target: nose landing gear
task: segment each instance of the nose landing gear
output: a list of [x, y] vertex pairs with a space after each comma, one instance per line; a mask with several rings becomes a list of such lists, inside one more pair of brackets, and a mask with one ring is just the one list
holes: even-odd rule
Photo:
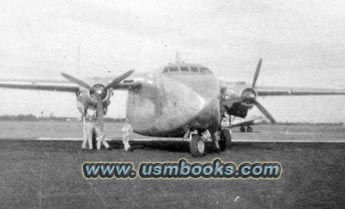
[[204, 156], [206, 151], [205, 146], [206, 148], [206, 142], [212, 142], [216, 148], [220, 151], [225, 151], [226, 149], [231, 147], [231, 130], [227, 128], [225, 128], [220, 131], [216, 131], [212, 136], [208, 130], [203, 131], [200, 135], [197, 130], [187, 133], [189, 134], [189, 146], [191, 154], [195, 157], [199, 157]]

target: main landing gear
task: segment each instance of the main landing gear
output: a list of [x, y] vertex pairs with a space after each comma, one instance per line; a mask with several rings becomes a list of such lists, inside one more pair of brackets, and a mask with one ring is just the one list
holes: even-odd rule
[[207, 130], [201, 132], [196, 130], [189, 133], [189, 145], [192, 156], [196, 157], [200, 157], [205, 155], [206, 151], [206, 142], [212, 142], [216, 148], [220, 151], [224, 151], [231, 146], [231, 133], [230, 129], [223, 129], [220, 131], [216, 131], [216, 132], [212, 134]]
[[247, 132], [245, 131], [249, 132], [252, 132], [253, 130], [253, 128], [252, 127], [248, 125], [247, 127], [247, 131], [244, 126], [241, 126], [240, 129], [241, 132]]
[[231, 147], [231, 130], [229, 129], [223, 129], [220, 131], [220, 135], [219, 146], [221, 151], [225, 151], [226, 149]]

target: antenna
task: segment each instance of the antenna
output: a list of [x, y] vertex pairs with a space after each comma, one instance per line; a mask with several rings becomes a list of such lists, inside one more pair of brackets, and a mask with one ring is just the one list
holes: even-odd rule
[[181, 63], [181, 59], [180, 56], [179, 51], [176, 51], [175, 60], [176, 65], [177, 64]]

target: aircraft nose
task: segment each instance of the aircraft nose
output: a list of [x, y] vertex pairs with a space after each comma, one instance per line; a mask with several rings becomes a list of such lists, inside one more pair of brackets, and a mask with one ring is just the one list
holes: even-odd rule
[[155, 124], [159, 130], [170, 130], [181, 126], [185, 124], [198, 114], [204, 107], [206, 103], [205, 99], [197, 93], [187, 86], [182, 84], [178, 82], [171, 81], [165, 81], [164, 86], [165, 101], [163, 105], [162, 103], [162, 108], [161, 113], [159, 118]]

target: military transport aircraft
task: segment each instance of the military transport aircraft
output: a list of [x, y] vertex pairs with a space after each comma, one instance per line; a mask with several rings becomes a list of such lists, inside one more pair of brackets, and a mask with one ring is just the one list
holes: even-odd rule
[[202, 156], [205, 152], [205, 142], [211, 142], [222, 151], [229, 147], [231, 140], [230, 127], [221, 127], [221, 121], [225, 114], [238, 117], [245, 118], [250, 109], [255, 105], [272, 123], [276, 123], [274, 117], [256, 100], [257, 96], [323, 95], [345, 95], [345, 89], [306, 89], [274, 87], [255, 87], [263, 60], [259, 59], [252, 84], [247, 86], [244, 82], [229, 82], [218, 79], [208, 67], [202, 65], [186, 63], [178, 61], [160, 68], [150, 73], [129, 77], [135, 70], [131, 70], [115, 78], [93, 78], [85, 82], [65, 73], [60, 74], [69, 81], [37, 81], [33, 82], [21, 81], [0, 81], [0, 87], [9, 88], [43, 90], [75, 93], [77, 101], [77, 107], [83, 116], [86, 107], [96, 108], [102, 113], [100, 118], [103, 122], [103, 115], [107, 110], [113, 90], [128, 90], [127, 111], [127, 117], [131, 122], [134, 132], [143, 135], [161, 137], [182, 137], [189, 142], [190, 150], [193, 156]]

